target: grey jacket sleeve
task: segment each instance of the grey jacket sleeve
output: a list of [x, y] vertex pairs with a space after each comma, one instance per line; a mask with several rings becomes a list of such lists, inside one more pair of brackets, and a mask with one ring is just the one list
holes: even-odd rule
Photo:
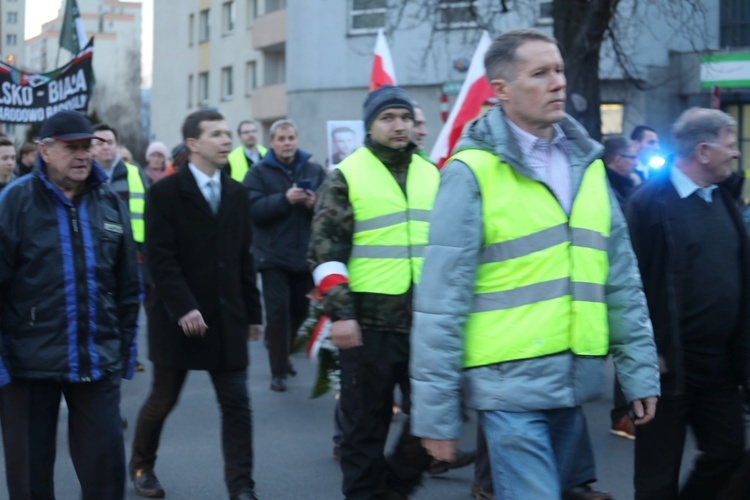
[[414, 319], [411, 336], [412, 430], [414, 435], [435, 439], [455, 439], [461, 434], [461, 417], [459, 389], [462, 376], [463, 328], [472, 306], [474, 282], [482, 240], [481, 203], [478, 185], [472, 172], [466, 165], [454, 160], [442, 170], [440, 186], [430, 219], [430, 230], [420, 282], [415, 293]]
[[627, 401], [660, 395], [660, 383], [656, 348], [653, 336], [653, 332], [636, 258], [632, 248], [626, 222], [613, 191], [609, 187], [609, 194], [611, 210], [611, 232], [608, 244], [609, 264], [609, 273], [605, 288], [610, 334], [610, 347], [619, 380]]

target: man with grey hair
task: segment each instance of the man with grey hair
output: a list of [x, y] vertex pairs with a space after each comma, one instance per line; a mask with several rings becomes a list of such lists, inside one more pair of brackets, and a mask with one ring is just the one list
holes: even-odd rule
[[41, 127], [36, 169], [3, 189], [0, 200], [0, 286], [4, 292], [0, 301], [0, 408], [8, 499], [55, 498], [53, 479], [60, 401], [64, 396], [68, 410], [68, 448], [80, 483], [82, 499], [120, 500], [124, 498], [125, 460], [122, 422], [119, 409], [121, 378], [131, 379], [134, 370], [139, 299], [139, 283], [136, 253], [127, 208], [108, 184], [105, 172], [92, 157], [92, 140], [100, 140], [88, 119], [77, 111], [63, 110], [48, 118]]
[[266, 318], [266, 340], [271, 370], [271, 390], [278, 392], [286, 391], [286, 376], [297, 374], [289, 358], [291, 346], [299, 328], [307, 316], [309, 302], [307, 295], [313, 287], [312, 277], [308, 269], [305, 254], [310, 237], [312, 212], [316, 199], [316, 190], [325, 178], [325, 172], [319, 164], [312, 162], [310, 154], [298, 149], [296, 125], [290, 120], [284, 119], [273, 123], [270, 129], [270, 148], [262, 160], [248, 171], [243, 182], [250, 190], [250, 208], [254, 239], [253, 251], [257, 268], [262, 278]]
[[600, 162], [601, 147], [565, 112], [566, 84], [563, 61], [555, 40], [537, 30], [513, 30], [497, 37], [484, 57], [488, 80], [500, 103], [467, 127], [452, 159], [445, 167], [431, 216], [429, 242], [424, 251], [424, 265], [416, 294], [412, 344], [413, 432], [435, 458], [451, 460], [461, 428], [460, 382], [465, 381], [465, 405], [477, 410], [488, 443], [495, 497], [504, 499], [611, 498], [582, 485], [595, 479], [594, 463], [582, 463], [582, 456], [591, 456], [591, 446], [581, 405], [598, 397], [602, 390], [602, 371], [607, 355], [611, 352], [636, 424], [644, 424], [653, 418], [659, 393], [657, 358], [645, 300], [625, 221], [613, 193], [608, 189], [604, 165]]
[[667, 175], [658, 177], [645, 184], [630, 198], [626, 210], [633, 246], [638, 259], [653, 324], [658, 352], [662, 395], [659, 414], [650, 424], [637, 429], [635, 457], [636, 499], [677, 499], [683, 448], [688, 426], [692, 429], [701, 452], [688, 479], [679, 492], [679, 498], [714, 499], [741, 460], [745, 442], [740, 387], [747, 383], [748, 353], [750, 256], [746, 231], [732, 196], [721, 184], [732, 172], [732, 164], [739, 156], [734, 120], [723, 111], [694, 108], [683, 113], [673, 127], [674, 162]]

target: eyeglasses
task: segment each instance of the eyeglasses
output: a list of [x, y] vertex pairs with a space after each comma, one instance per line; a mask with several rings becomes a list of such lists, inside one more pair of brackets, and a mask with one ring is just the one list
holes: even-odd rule
[[637, 159], [637, 156], [635, 155], [619, 155], [620, 157], [628, 159], [633, 160]]

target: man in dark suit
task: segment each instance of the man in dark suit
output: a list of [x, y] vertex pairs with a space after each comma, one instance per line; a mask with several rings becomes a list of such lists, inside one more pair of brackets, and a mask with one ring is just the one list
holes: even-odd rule
[[187, 167], [155, 184], [148, 193], [145, 217], [149, 266], [155, 286], [154, 304], [149, 311], [149, 356], [154, 365], [152, 389], [139, 414], [133, 444], [130, 472], [137, 493], [142, 496], [160, 498], [166, 495], [153, 471], [161, 432], [165, 419], [175, 405], [189, 369], [209, 371], [221, 409], [225, 476], [231, 500], [256, 500], [252, 475], [252, 431], [247, 379], [248, 353], [245, 340], [257, 340], [262, 333], [259, 293], [254, 280], [246, 190], [221, 170], [231, 148], [230, 131], [221, 114], [211, 110], [202, 110], [187, 116], [183, 126], [183, 139], [191, 155]]

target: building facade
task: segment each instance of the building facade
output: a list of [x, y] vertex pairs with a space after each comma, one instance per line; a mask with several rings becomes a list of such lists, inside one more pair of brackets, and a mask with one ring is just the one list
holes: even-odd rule
[[[152, 133], [171, 144], [179, 140], [179, 123], [187, 113], [205, 105], [220, 110], [233, 127], [243, 118], [252, 117], [261, 122], [267, 142], [267, 128], [273, 120], [287, 115], [299, 125], [299, 145], [323, 162], [327, 151], [326, 121], [361, 119], [377, 30], [385, 28], [399, 86], [405, 87], [425, 110], [430, 134], [425, 141], [428, 151], [441, 128], [440, 99], [445, 92], [453, 102], [481, 32], [470, 13], [473, 8], [494, 35], [519, 27], [534, 27], [552, 34], [552, 1], [522, 0], [507, 2], [508, 12], [501, 12], [502, 3], [485, 0], [415, 0], [408, 2], [382, 0], [191, 0], [169, 7], [156, 1], [155, 26], [164, 18], [173, 19], [169, 32], [155, 32]], [[750, 52], [750, 11], [747, 0], [699, 0], [695, 2], [622, 0], [615, 18], [617, 45], [608, 40], [602, 45], [600, 65], [602, 130], [603, 134], [628, 133], [637, 125], [646, 123], [656, 128], [668, 148], [669, 126], [688, 105], [710, 106], [712, 82], [705, 80], [707, 56], [741, 58]], [[722, 107], [739, 119], [744, 154], [743, 167], [750, 169], [750, 105], [748, 80], [720, 80]], [[234, 10], [234, 32], [226, 32], [226, 12]]]
[[[115, 0], [76, 0], [87, 37], [94, 37], [94, 49], [93, 68], [96, 81], [88, 112], [95, 113], [98, 119], [109, 124], [117, 130], [120, 142], [135, 152], [145, 148], [141, 143], [141, 46], [142, 4], [138, 2], [123, 2]], [[66, 50], [59, 47], [59, 38], [63, 20], [62, 9], [56, 18], [44, 24], [40, 34], [26, 41], [26, 70], [32, 72], [48, 72], [64, 65], [74, 56]]]
[[[0, 59], [2, 62], [15, 67], [23, 67], [25, 64], [25, 52], [24, 48], [25, 28], [25, 12], [26, 4], [25, 0], [5, 0], [0, 3]], [[10, 136], [15, 136], [17, 132], [17, 127], [11, 124], [0, 123], [0, 131]]]

